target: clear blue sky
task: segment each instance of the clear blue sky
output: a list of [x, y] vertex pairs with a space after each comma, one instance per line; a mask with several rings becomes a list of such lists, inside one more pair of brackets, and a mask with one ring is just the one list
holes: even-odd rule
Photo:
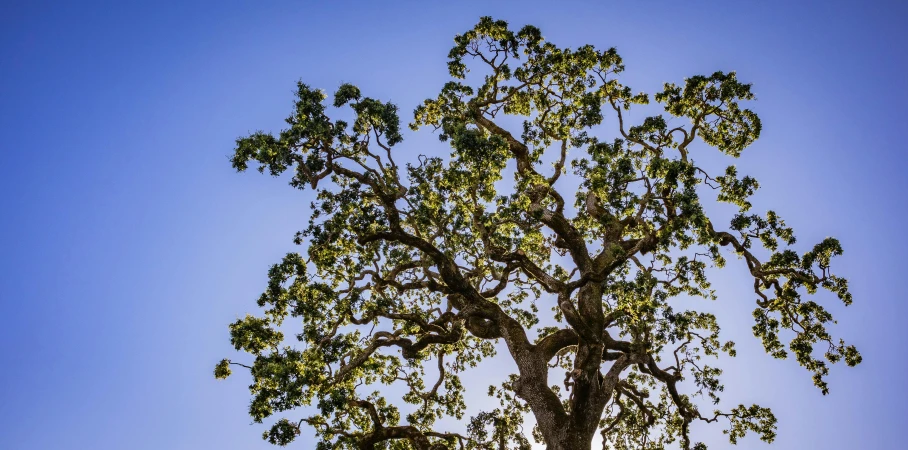
[[[739, 169], [762, 181], [755, 208], [778, 210], [806, 244], [834, 234], [847, 250], [834, 269], [851, 279], [856, 302], [850, 309], [833, 308], [841, 321], [835, 332], [852, 340], [865, 356], [857, 369], [833, 368], [830, 395], [824, 398], [794, 361], [776, 361], [763, 354], [749, 330], [752, 296], [742, 274], [733, 270], [719, 283], [725, 328], [739, 343], [739, 358], [727, 362], [728, 401], [771, 405], [780, 419], [779, 439], [772, 447], [748, 438], [739, 449], [905, 449], [908, 352], [906, 280], [908, 189], [905, 173], [908, 90], [908, 7], [897, 2], [598, 2], [296, 2], [258, 1], [66, 3], [4, 2], [0, 9], [0, 418], [0, 449], [268, 449], [246, 414], [248, 381], [240, 376], [218, 383], [211, 374], [217, 360], [233, 356], [225, 325], [253, 309], [268, 266], [292, 248], [291, 235], [304, 224], [308, 198], [274, 179], [233, 173], [227, 161], [235, 138], [254, 129], [276, 130], [291, 106], [293, 84], [297, 79], [330, 90], [343, 82], [357, 83], [367, 95], [392, 100], [407, 112], [446, 81], [445, 57], [453, 36], [471, 27], [482, 14], [540, 27], [546, 37], [561, 45], [617, 46], [628, 67], [624, 80], [636, 89], [653, 92], [664, 82], [718, 70], [737, 70], [741, 79], [752, 82], [760, 101], [753, 105], [764, 121], [764, 136], [738, 162]], [[433, 138], [407, 135], [405, 147], [447, 153]], [[723, 442], [713, 431], [703, 430], [710, 442]]]

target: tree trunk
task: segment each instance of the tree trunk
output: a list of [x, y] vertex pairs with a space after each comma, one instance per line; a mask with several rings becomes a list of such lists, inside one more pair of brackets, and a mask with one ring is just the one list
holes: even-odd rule
[[592, 446], [592, 435], [587, 436], [583, 436], [584, 433], [568, 430], [564, 430], [559, 434], [557, 442], [546, 442], [546, 450], [591, 450]]

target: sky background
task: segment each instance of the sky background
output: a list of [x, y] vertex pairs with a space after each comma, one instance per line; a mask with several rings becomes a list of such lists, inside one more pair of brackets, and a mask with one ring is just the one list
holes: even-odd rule
[[[220, 383], [211, 376], [214, 364], [223, 357], [238, 358], [228, 341], [227, 323], [255, 310], [255, 300], [265, 285], [267, 267], [291, 250], [293, 233], [304, 226], [309, 197], [272, 178], [232, 172], [228, 161], [236, 137], [258, 129], [277, 131], [290, 109], [296, 80], [331, 91], [344, 81], [358, 84], [365, 94], [399, 104], [404, 121], [422, 99], [435, 95], [447, 78], [445, 62], [454, 35], [470, 28], [483, 15], [540, 27], [545, 37], [562, 46], [617, 47], [627, 66], [623, 81], [637, 90], [656, 92], [662, 83], [717, 70], [736, 70], [743, 81], [752, 82], [759, 101], [751, 106], [763, 119], [763, 137], [736, 162], [741, 173], [754, 175], [763, 185], [754, 202], [757, 212], [773, 208], [794, 227], [803, 247], [832, 234], [846, 247], [833, 272], [850, 278], [856, 303], [846, 310], [825, 298], [840, 321], [834, 332], [859, 346], [865, 362], [854, 369], [833, 367], [830, 395], [823, 397], [796, 362], [771, 360], [750, 333], [753, 296], [743, 270], [731, 268], [717, 282], [724, 335], [738, 341], [739, 357], [725, 362], [726, 400], [732, 404], [757, 402], [773, 408], [780, 422], [779, 437], [772, 447], [748, 437], [739, 449], [904, 449], [908, 329], [905, 273], [908, 181], [905, 176], [905, 106], [908, 102], [908, 7], [898, 2], [467, 2], [281, 2], [275, 1], [54, 3], [4, 1], [0, 11], [0, 449], [264, 449], [262, 426], [249, 424], [247, 376], [240, 374]], [[406, 134], [402, 151], [448, 154], [428, 131]], [[717, 427], [698, 428], [694, 437], [725, 448]]]

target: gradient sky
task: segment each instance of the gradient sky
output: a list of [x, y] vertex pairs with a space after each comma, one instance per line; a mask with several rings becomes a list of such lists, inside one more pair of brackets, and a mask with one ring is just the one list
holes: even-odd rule
[[[749, 437], [738, 449], [901, 449], [908, 424], [906, 381], [908, 336], [905, 275], [908, 182], [905, 175], [908, 90], [908, 7], [896, 2], [602, 2], [282, 2], [272, 1], [67, 3], [5, 2], [0, 7], [0, 155], [0, 449], [270, 449], [246, 414], [248, 378], [240, 374], [223, 383], [212, 379], [213, 365], [223, 357], [235, 357], [225, 325], [255, 308], [268, 266], [293, 249], [291, 237], [305, 222], [308, 197], [269, 177], [234, 174], [228, 163], [235, 137], [257, 129], [277, 130], [291, 107], [293, 84], [299, 79], [330, 91], [343, 82], [357, 83], [366, 95], [397, 102], [405, 116], [422, 99], [435, 95], [447, 77], [444, 61], [454, 35], [470, 28], [482, 14], [541, 28], [545, 37], [560, 45], [616, 46], [628, 65], [623, 81], [637, 90], [657, 91], [663, 82], [720, 70], [737, 70], [742, 81], [753, 82], [759, 101], [751, 106], [763, 118], [764, 135], [737, 163], [740, 171], [761, 180], [755, 210], [775, 209], [794, 227], [803, 246], [833, 234], [846, 248], [833, 270], [850, 278], [856, 303], [850, 308], [832, 307], [841, 322], [834, 331], [860, 347], [865, 363], [854, 369], [834, 366], [829, 396], [823, 397], [795, 361], [777, 361], [764, 354], [749, 330], [753, 296], [742, 270], [731, 269], [717, 284], [723, 329], [739, 343], [739, 357], [726, 362], [726, 399], [733, 404], [757, 401], [773, 408], [780, 421], [779, 439], [771, 447]], [[447, 153], [427, 131], [405, 136], [404, 150]], [[697, 428], [696, 438], [722, 444], [718, 429]]]

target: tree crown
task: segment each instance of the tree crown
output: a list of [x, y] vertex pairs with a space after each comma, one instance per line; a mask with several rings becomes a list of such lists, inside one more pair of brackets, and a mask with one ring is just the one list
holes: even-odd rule
[[[522, 426], [530, 413], [536, 418], [532, 436], [552, 449], [588, 448], [597, 431], [608, 448], [659, 448], [676, 441], [684, 448], [706, 448], [690, 441], [691, 421], [724, 421], [732, 444], [750, 430], [771, 442], [777, 423], [769, 409], [756, 405], [706, 412], [704, 404], [719, 404], [721, 370], [705, 360], [722, 352], [734, 356], [734, 343], [721, 341], [715, 315], [676, 307], [678, 297], [716, 298], [708, 278], [710, 266], [724, 267], [726, 252], [739, 256], [752, 276], [756, 302], [753, 331], [770, 355], [784, 359], [790, 352], [825, 394], [828, 363], [859, 364], [860, 353], [826, 331], [833, 316], [809, 295], [824, 288], [851, 304], [846, 280], [830, 272], [831, 259], [843, 252], [838, 240], [827, 238], [803, 254], [793, 250], [794, 233], [776, 213], [752, 214], [749, 199], [759, 184], [732, 166], [715, 175], [694, 161], [695, 141], [735, 158], [760, 136], [760, 119], [740, 104], [755, 97], [733, 72], [689, 77], [681, 86], [669, 83], [652, 97], [670, 117], [687, 119], [688, 125], [672, 126], [663, 114], [630, 125], [629, 110], [651, 100], [617, 81], [625, 66], [615, 49], [557, 48], [530, 25], [513, 32], [505, 22], [485, 17], [472, 29], [456, 38], [447, 63], [452, 80], [415, 110], [411, 128], [431, 127], [452, 148], [449, 157], [422, 155], [401, 166], [398, 146], [403, 140], [397, 106], [364, 96], [357, 87], [345, 83], [335, 92], [332, 106], [352, 109], [353, 123], [329, 118], [325, 94], [300, 82], [288, 127], [276, 135], [260, 131], [239, 139], [231, 163], [242, 172], [254, 161], [259, 171], [279, 175], [289, 172], [292, 187], [316, 191], [308, 227], [294, 238], [306, 252], [289, 254], [268, 272], [269, 284], [257, 303], [265, 312], [230, 324], [231, 343], [255, 357], [250, 365], [224, 359], [214, 370], [218, 378], [229, 376], [233, 365], [245, 366], [252, 374], [250, 414], [256, 422], [308, 405], [317, 406], [314, 415], [279, 419], [264, 435], [269, 442], [285, 446], [308, 423], [319, 437], [318, 448], [443, 449], [530, 448]], [[459, 376], [496, 353], [496, 342], [505, 347], [518, 372], [487, 392], [501, 401], [499, 407], [473, 415], [462, 430], [440, 430], [441, 418], [464, 419], [468, 400]], [[738, 211], [727, 228], [717, 227], [704, 210], [703, 197], [737, 206]], [[607, 115], [613, 119], [616, 139], [601, 139]], [[393, 402], [382, 385], [398, 386], [403, 398]]]

